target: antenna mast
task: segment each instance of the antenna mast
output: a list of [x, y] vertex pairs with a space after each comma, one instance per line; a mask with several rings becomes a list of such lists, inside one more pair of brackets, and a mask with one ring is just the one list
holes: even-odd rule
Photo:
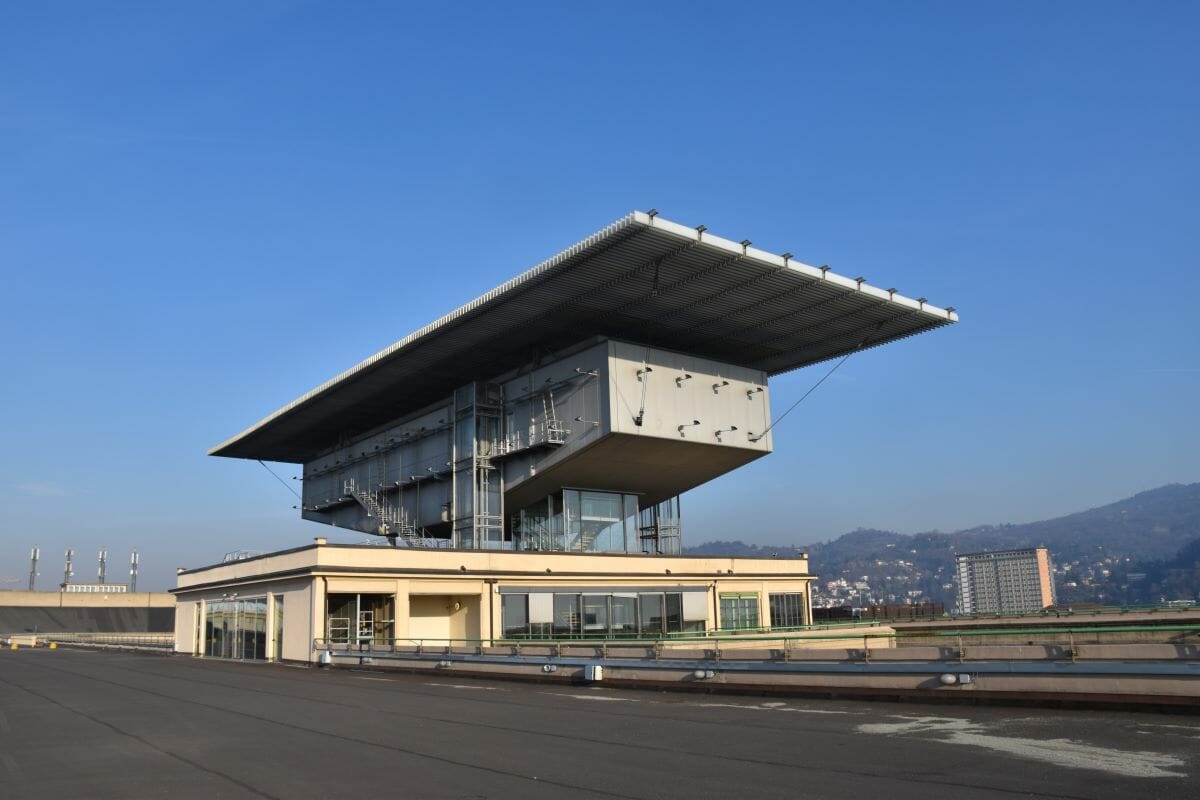
[[28, 588], [30, 592], [35, 591], [35, 581], [39, 574], [37, 571], [37, 566], [40, 554], [40, 550], [37, 546], [33, 546], [31, 553], [31, 563]]

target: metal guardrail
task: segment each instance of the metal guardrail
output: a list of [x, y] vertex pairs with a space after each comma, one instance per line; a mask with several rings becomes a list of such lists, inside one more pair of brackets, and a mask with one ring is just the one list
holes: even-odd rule
[[849, 618], [816, 622], [815, 626], [827, 626], [885, 624], [906, 622], [985, 621], [1056, 618], [1084, 616], [1123, 615], [1133, 613], [1200, 613], [1200, 604], [1186, 603], [1116, 606], [1103, 606], [1076, 608], [1043, 609], [1038, 611], [998, 613], [920, 615], [909, 616]]
[[135, 647], [161, 649], [174, 649], [174, 632], [171, 633], [38, 633], [37, 638], [40, 643], [74, 644], [119, 647]]
[[[737, 635], [673, 636], [666, 638], [593, 639], [571, 638], [528, 639], [506, 638], [486, 639], [382, 638], [340, 641], [319, 638], [314, 640], [314, 649], [360, 654], [392, 652], [449, 652], [457, 650], [473, 650], [482, 653], [484, 648], [511, 648], [516, 652], [531, 648], [590, 648], [615, 649], [640, 647], [661, 651], [689, 644], [713, 648], [719, 652], [723, 644], [728, 649], [773, 645], [787, 650], [802, 649], [805, 644], [845, 642], [849, 645], [884, 641], [895, 644], [910, 640], [952, 638], [961, 645], [965, 640], [1020, 636], [1092, 636], [1100, 638], [1129, 633], [1160, 635], [1163, 643], [1183, 643], [1187, 636], [1195, 635], [1200, 646], [1200, 623], [1167, 625], [1079, 626], [1056, 628], [994, 629], [959, 629], [915, 632], [893, 631], [868, 631], [835, 633], [810, 630], [801, 635], [791, 632], [759, 633]], [[1129, 643], [1127, 639], [1122, 639], [1109, 644]]]

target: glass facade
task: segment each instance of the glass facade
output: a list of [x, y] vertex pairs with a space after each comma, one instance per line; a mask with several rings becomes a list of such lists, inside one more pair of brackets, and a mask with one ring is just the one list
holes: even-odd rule
[[640, 534], [640, 550], [645, 553], [658, 554], [681, 554], [681, 519], [679, 498], [676, 496], [651, 506], [641, 509], [639, 522]]
[[216, 601], [206, 603], [204, 634], [204, 655], [223, 658], [262, 660], [267, 658], [266, 624], [267, 620], [267, 598], [256, 598]]
[[502, 594], [502, 629], [505, 638], [522, 639], [573, 638], [657, 638], [673, 633], [704, 632], [706, 622], [702, 619], [685, 619], [682, 592], [621, 592], [600, 594], [553, 593], [553, 621], [546, 624], [531, 622], [529, 595], [516, 593]]
[[381, 594], [331, 594], [327, 598], [327, 622], [326, 635], [329, 641], [335, 643], [364, 642], [379, 640], [390, 640], [394, 635], [394, 596]]
[[770, 623], [772, 628], [779, 628], [800, 627], [805, 625], [805, 595], [801, 593], [771, 593], [769, 597]]
[[760, 627], [759, 608], [759, 598], [757, 594], [721, 594], [720, 599], [720, 627], [725, 630], [756, 629]]
[[273, 629], [272, 658], [275, 660], [282, 660], [284, 623], [284, 595], [275, 595], [273, 598], [273, 617], [272, 621]]
[[566, 489], [522, 509], [512, 520], [514, 549], [523, 550], [610, 553], [641, 553], [637, 498], [634, 494]]

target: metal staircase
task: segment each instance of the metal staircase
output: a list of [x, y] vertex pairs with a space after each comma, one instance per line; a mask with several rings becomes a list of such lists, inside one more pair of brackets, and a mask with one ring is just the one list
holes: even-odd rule
[[366, 511], [368, 517], [378, 520], [377, 534], [386, 536], [391, 540], [400, 540], [410, 547], [437, 547], [436, 542], [429, 537], [424, 536], [408, 518], [406, 508], [394, 506], [383, 497], [382, 493], [359, 487], [355, 479], [349, 478], [344, 481], [344, 492], [354, 498]]

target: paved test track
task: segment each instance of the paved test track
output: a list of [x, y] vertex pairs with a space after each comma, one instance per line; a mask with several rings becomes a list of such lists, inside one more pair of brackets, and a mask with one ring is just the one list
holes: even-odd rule
[[1200, 718], [1127, 712], [1039, 710], [719, 696], [461, 679], [445, 674], [423, 675], [312, 669], [124, 653], [40, 649], [0, 652], [0, 796], [6, 800], [60, 798], [356, 798], [869, 798], [1173, 798], [1194, 797], [1200, 782]]

